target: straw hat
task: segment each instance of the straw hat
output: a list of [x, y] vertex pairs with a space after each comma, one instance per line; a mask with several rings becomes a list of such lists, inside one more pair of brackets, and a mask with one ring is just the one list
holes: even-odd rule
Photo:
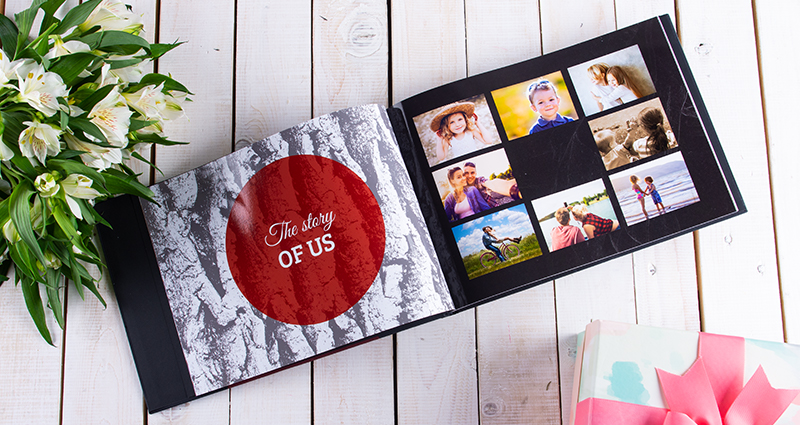
[[435, 116], [431, 123], [430, 127], [433, 132], [438, 132], [440, 128], [442, 120], [449, 115], [458, 112], [463, 112], [469, 119], [474, 113], [475, 106], [473, 103], [466, 102], [462, 103], [455, 103], [445, 107], [445, 109]]

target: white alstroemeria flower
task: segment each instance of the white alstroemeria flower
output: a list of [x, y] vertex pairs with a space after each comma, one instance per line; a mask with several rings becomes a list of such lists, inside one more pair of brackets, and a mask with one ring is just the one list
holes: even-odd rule
[[162, 91], [163, 87], [163, 83], [157, 86], [153, 85], [146, 86], [134, 93], [123, 93], [122, 95], [128, 103], [129, 106], [144, 116], [148, 121], [153, 120], [159, 121], [162, 117], [162, 111], [166, 108], [167, 104], [166, 96]]
[[130, 119], [132, 112], [127, 105], [124, 98], [120, 95], [118, 87], [115, 87], [106, 97], [95, 105], [89, 113], [88, 117], [103, 133], [107, 139], [108, 143], [116, 147], [123, 148], [127, 145], [127, 135], [130, 124]]
[[4, 86], [8, 84], [10, 80], [16, 78], [16, 70], [22, 62], [18, 61], [11, 62], [3, 51], [0, 50], [0, 85]]
[[142, 77], [146, 72], [146, 67], [151, 63], [151, 59], [145, 59], [135, 65], [111, 70], [112, 74], [118, 77], [121, 82], [131, 84], [139, 83]]
[[137, 130], [137, 133], [145, 135], [148, 134], [156, 134], [163, 137], [165, 136], [163, 125], [164, 122], [158, 121], [150, 125]]
[[185, 116], [185, 112], [183, 108], [187, 98], [187, 93], [170, 91], [166, 98], [166, 105], [162, 113], [162, 117], [166, 120], [176, 120]]
[[[144, 59], [136, 65], [109, 70], [110, 74], [118, 79], [119, 82], [130, 84], [134, 84], [138, 83], [146, 72], [147, 66], [151, 63], [151, 59]], [[145, 49], [141, 49], [132, 55], [112, 55], [107, 59], [111, 61], [120, 61], [129, 60], [146, 55]]]
[[26, 121], [22, 123], [29, 126], [21, 132], [19, 138], [20, 149], [23, 156], [30, 158], [37, 158], [42, 165], [44, 165], [46, 157], [57, 155], [60, 151], [59, 137], [62, 131], [53, 125], [41, 123], [37, 121]]
[[67, 196], [65, 196], [66, 201], [71, 211], [75, 216], [77, 218], [82, 220], [82, 216], [79, 204], [75, 199], [82, 199], [91, 200], [102, 194], [91, 187], [94, 182], [89, 178], [80, 174], [72, 174], [63, 180], [62, 180], [60, 184]]
[[100, 171], [110, 168], [114, 164], [118, 164], [122, 162], [122, 149], [116, 148], [107, 148], [82, 141], [73, 135], [68, 133], [63, 135], [69, 149], [84, 152], [80, 157], [84, 164]]
[[60, 187], [56, 180], [56, 178], [53, 174], [49, 173], [43, 173], [36, 177], [34, 182], [34, 186], [40, 194], [44, 198], [50, 197], [54, 195], [59, 192]]
[[111, 72], [111, 65], [108, 63], [104, 63], [101, 68], [101, 72], [96, 82], [99, 88], [103, 87], [107, 85], [116, 85], [120, 82], [118, 77]]
[[90, 52], [91, 48], [88, 44], [75, 40], [64, 42], [60, 36], [53, 36], [55, 42], [48, 52], [44, 57], [46, 59], [53, 59], [62, 56], [82, 52]]
[[58, 98], [68, 96], [68, 89], [59, 74], [45, 71], [41, 65], [37, 65], [26, 73], [24, 70], [28, 66], [21, 66], [17, 68], [16, 72], [18, 79], [19, 100], [27, 103], [32, 107], [47, 115], [48, 117], [54, 115], [59, 109]]
[[101, 30], [115, 30], [124, 31], [133, 34], [138, 34], [143, 28], [142, 15], [136, 15], [129, 11], [125, 3], [111, 0], [103, 0], [92, 12], [84, 23], [78, 25], [79, 30], [84, 32], [95, 26], [100, 26]]
[[40, 231], [43, 227], [43, 208], [45, 205], [41, 200], [41, 196], [35, 196], [34, 199], [33, 206], [30, 211], [30, 217], [32, 225], [35, 230]]
[[21, 239], [11, 219], [8, 219], [4, 225], [3, 224], [2, 231], [3, 235], [8, 242], [14, 244], [20, 241]]
[[14, 154], [14, 153], [5, 143], [5, 142], [0, 141], [0, 160], [5, 161], [7, 161], [13, 158]]
[[41, 65], [34, 60], [29, 58], [25, 58], [23, 59], [19, 59], [11, 63], [15, 74], [11, 78], [17, 79], [19, 75], [26, 75], [34, 70]]

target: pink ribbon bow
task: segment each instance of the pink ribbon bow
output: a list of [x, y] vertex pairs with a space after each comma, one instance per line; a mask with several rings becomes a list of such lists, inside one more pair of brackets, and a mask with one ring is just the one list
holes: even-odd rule
[[698, 358], [685, 374], [681, 376], [656, 369], [668, 409], [589, 397], [578, 404], [576, 411], [576, 425], [605, 424], [680, 425], [773, 425], [797, 396], [800, 390], [775, 389], [769, 383], [761, 365], [744, 386], [744, 338], [699, 333]]

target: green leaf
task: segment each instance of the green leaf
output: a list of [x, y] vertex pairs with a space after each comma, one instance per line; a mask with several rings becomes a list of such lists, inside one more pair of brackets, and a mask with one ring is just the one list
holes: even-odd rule
[[75, 246], [86, 255], [95, 260], [100, 261], [99, 257], [98, 257], [86, 248], [81, 237], [76, 231], [75, 226], [70, 218], [66, 216], [63, 209], [59, 204], [53, 207], [53, 215], [62, 231], [63, 231], [70, 241]]
[[150, 44], [144, 38], [122, 31], [108, 30], [106, 31], [101, 31], [82, 37], [82, 41], [94, 49], [123, 54], [133, 54], [137, 52], [141, 49], [150, 50]]
[[60, 22], [55, 16], [56, 11], [64, 4], [66, 0], [47, 0], [41, 7], [45, 14], [40, 27], [40, 33], [55, 23], [59, 23]]
[[[69, 120], [69, 115], [65, 112], [63, 110], [59, 111], [59, 121], [60, 127], [65, 130], [68, 126]], [[59, 102], [60, 104], [63, 98], [59, 97]]]
[[12, 60], [15, 56], [17, 47], [16, 46], [17, 40], [19, 36], [19, 31], [13, 21], [0, 13], [0, 43], [2, 43], [3, 51], [8, 55], [7, 59]]
[[69, 277], [73, 282], [81, 298], [84, 299], [83, 290], [83, 286], [81, 283], [81, 278], [92, 279], [92, 277], [81, 263], [76, 260], [75, 255], [72, 251], [71, 247], [66, 243], [59, 243], [51, 244], [51, 249], [62, 262], [62, 264], [67, 266], [71, 272]]
[[23, 294], [27, 308], [37, 328], [44, 339], [51, 345], [53, 345], [51, 336], [46, 324], [43, 305], [39, 291], [39, 284], [35, 281], [23, 277], [21, 285]]
[[27, 276], [31, 279], [36, 280], [39, 276], [35, 269], [35, 265], [31, 263], [29, 252], [24, 244], [9, 244], [9, 254], [15, 264], [15, 267], [17, 271], [17, 279], [23, 276]]
[[[15, 21], [18, 26], [19, 32], [16, 45], [16, 51], [21, 52], [23, 47], [27, 41], [29, 35], [38, 10], [45, 1], [46, 0], [34, 0], [31, 7], [19, 13], [15, 14]], [[17, 59], [18, 57], [13, 58]]]
[[30, 198], [35, 192], [30, 182], [24, 181], [14, 189], [9, 199], [9, 211], [11, 219], [22, 240], [28, 247], [41, 264], [45, 264], [46, 262], [37, 238], [33, 230], [30, 218]]
[[105, 308], [107, 305], [94, 282], [94, 279], [82, 279], [80, 283], [91, 291], [98, 299]]
[[[55, 28], [57, 24], [53, 22], [53, 24], [38, 36], [30, 43], [26, 46], [26, 50], [31, 49], [36, 52], [36, 56], [41, 57], [45, 55], [48, 51], [48, 38], [50, 34]], [[39, 60], [46, 69], [50, 67], [48, 67], [48, 63], [44, 60]]]
[[106, 60], [105, 62], [111, 65], [110, 68], [112, 70], [134, 66], [142, 62], [142, 59], [129, 59], [127, 60]]
[[60, 328], [63, 329], [65, 324], [64, 321], [63, 308], [63, 304], [60, 298], [60, 294], [59, 283], [60, 273], [56, 270], [49, 268], [47, 269], [46, 278], [47, 282], [46, 291], [48, 298], [48, 304], [53, 312], [53, 313]]
[[131, 88], [126, 91], [135, 92], [148, 85], [158, 85], [164, 82], [164, 90], [173, 91], [177, 91], [189, 94], [192, 94], [185, 86], [166, 75], [151, 73], [143, 76], [139, 83], [132, 88]]
[[80, 199], [74, 199], [78, 205], [82, 216], [84, 221], [85, 221], [92, 226], [96, 225], [96, 220], [95, 222], [94, 216], [91, 212], [94, 208], [89, 207], [86, 200]]
[[115, 86], [111, 84], [109, 84], [95, 91], [95, 92], [80, 103], [79, 107], [85, 111], [90, 111], [98, 103], [102, 100], [113, 90]]
[[77, 117], [70, 119], [69, 126], [75, 133], [82, 132], [88, 134], [101, 141], [101, 143], [94, 143], [104, 147], [114, 147], [109, 145], [105, 136], [101, 130], [93, 123], [89, 119]]
[[[0, 202], [0, 224], [3, 224], [9, 217], [8, 205], [9, 201], [8, 198]], [[4, 241], [6, 240], [4, 239], [0, 238]]]
[[[19, 136], [25, 127], [22, 123], [23, 122], [30, 119], [31, 115], [28, 113], [20, 111], [15, 112], [3, 111], [0, 114], [4, 123], [5, 127], [3, 134], [3, 138], [9, 147], [16, 147], [19, 142]], [[17, 154], [18, 150], [14, 152]]]
[[65, 175], [74, 174], [81, 174], [90, 178], [95, 182], [101, 185], [105, 183], [105, 177], [95, 169], [88, 166], [80, 162], [69, 160], [64, 160], [52, 158], [48, 161], [48, 165], [58, 170], [63, 171]]
[[9, 280], [8, 276], [10, 268], [13, 263], [13, 261], [9, 258], [1, 264], [0, 265], [0, 284], [5, 281]]
[[168, 52], [182, 44], [186, 42], [176, 42], [169, 44], [151, 44], [150, 47], [151, 53], [150, 57], [152, 60], [156, 60]]
[[55, 157], [52, 158], [55, 159], [61, 159], [66, 160], [75, 158], [80, 156], [80, 155], [85, 153], [86, 152], [78, 151], [74, 150], [64, 149]]
[[59, 74], [66, 85], [71, 87], [78, 78], [79, 74], [86, 69], [96, 60], [101, 59], [97, 56], [88, 52], [80, 52], [62, 56], [53, 61], [53, 63], [49, 69], [49, 71]]
[[131, 155], [135, 158], [143, 162], [149, 166], [153, 168], [161, 174], [163, 175], [163, 172], [154, 164], [145, 158], [137, 152], [133, 151]]
[[131, 176], [120, 177], [116, 175], [106, 174], [106, 189], [113, 194], [117, 194], [124, 193], [133, 195], [144, 198], [151, 202], [156, 203], [153, 198], [154, 194], [151, 190], [139, 182], [135, 177]]
[[149, 134], [140, 134], [136, 136], [140, 141], [144, 142], [157, 144], [167, 146], [187, 144], [189, 143], [187, 142], [171, 141], [155, 133]]
[[85, 2], [71, 9], [66, 15], [54, 32], [56, 34], [61, 34], [68, 29], [83, 23], [102, 0], [94, 0]]
[[[98, 223], [102, 224], [109, 228], [113, 227], [93, 208], [89, 207], [84, 210], [82, 206], [82, 214], [86, 217], [90, 217], [89, 216], [93, 217], [94, 221]], [[83, 206], [86, 203], [80, 205]]]
[[[32, 182], [36, 175], [36, 170], [29, 160], [29, 159], [21, 155], [16, 155], [11, 159], [11, 163], [17, 167], [21, 172], [25, 173], [23, 177], [27, 179]], [[12, 146], [12, 150], [14, 149]]]
[[147, 127], [158, 122], [157, 120], [145, 121], [146, 120], [132, 119], [131, 118], [129, 128], [129, 132], [134, 132], [146, 127]]

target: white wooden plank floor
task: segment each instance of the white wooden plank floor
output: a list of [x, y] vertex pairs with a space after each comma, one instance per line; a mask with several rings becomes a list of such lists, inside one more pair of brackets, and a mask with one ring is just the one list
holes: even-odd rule
[[[796, 159], [800, 154], [791, 117], [800, 86], [794, 72], [800, 62], [800, 30], [794, 21], [800, 12], [797, 1], [735, 0], [694, 1], [684, 0], [381, 0], [244, 0], [190, 1], [129, 0], [135, 12], [144, 14], [149, 40], [189, 41], [156, 64], [158, 71], [172, 74], [196, 93], [188, 109], [191, 120], [167, 129], [177, 139], [192, 141], [191, 145], [156, 150], [155, 160], [167, 178], [229, 153], [236, 144], [255, 141], [299, 122], [344, 107], [375, 102], [388, 105], [429, 88], [556, 50], [659, 14], [670, 13], [750, 212], [743, 216], [480, 307], [248, 383], [154, 415], [148, 416], [109, 281], [102, 282], [109, 308], [68, 290], [66, 332], [57, 332], [55, 349], [43, 343], [28, 316], [19, 289], [8, 283], [0, 287], [0, 424], [389, 424], [560, 424], [568, 420], [577, 334], [592, 319], [610, 319], [683, 329], [697, 329], [800, 344], [800, 270], [792, 216], [798, 209]], [[1, 2], [7, 17], [27, 6], [27, 0]]]

